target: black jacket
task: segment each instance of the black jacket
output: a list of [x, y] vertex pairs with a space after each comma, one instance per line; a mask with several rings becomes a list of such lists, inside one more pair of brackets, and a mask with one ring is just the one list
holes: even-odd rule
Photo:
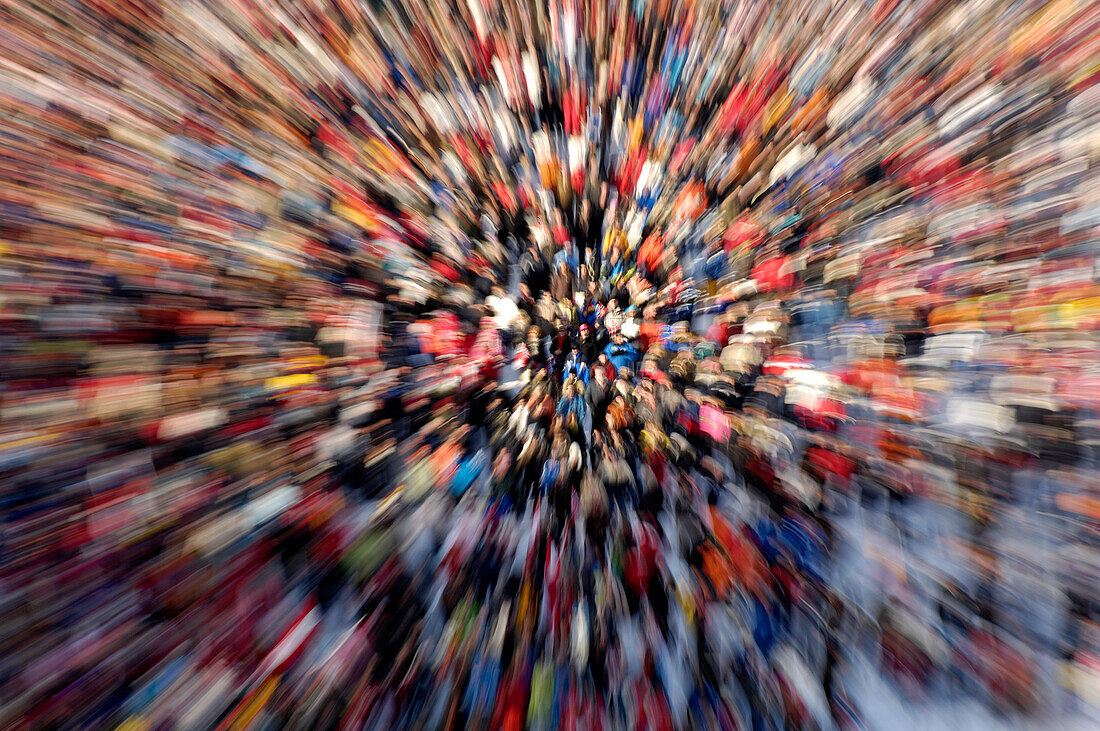
[[521, 257], [519, 263], [521, 281], [528, 286], [534, 296], [550, 287], [550, 267], [538, 252], [529, 248]]
[[611, 400], [609, 393], [610, 387], [610, 383], [605, 387], [600, 385], [595, 377], [592, 377], [586, 388], [585, 394], [585, 398], [588, 404], [592, 418], [592, 425], [594, 430], [599, 429], [604, 423], [608, 406]]

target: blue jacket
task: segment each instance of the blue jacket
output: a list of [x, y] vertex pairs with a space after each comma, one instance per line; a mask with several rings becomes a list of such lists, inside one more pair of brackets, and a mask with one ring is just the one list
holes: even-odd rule
[[578, 273], [579, 266], [579, 254], [576, 246], [574, 245], [571, 256], [563, 248], [556, 253], [552, 261], [555, 271], [561, 262], [565, 262], [574, 274]]
[[585, 308], [578, 313], [578, 318], [581, 324], [586, 324], [591, 327], [595, 327], [599, 318], [599, 313], [596, 307], [590, 303]]
[[450, 488], [453, 495], [458, 498], [467, 491], [470, 487], [474, 486], [481, 477], [486, 465], [486, 457], [479, 452], [467, 456], [461, 460], [453, 476]]
[[559, 401], [556, 413], [563, 416], [567, 416], [572, 413], [576, 414], [579, 421], [583, 423], [586, 415], [587, 407], [585, 400], [581, 397], [573, 396], [573, 397]]
[[589, 382], [590, 374], [588, 366], [579, 354], [576, 356], [570, 353], [565, 362], [563, 368], [563, 383], [571, 375], [576, 375], [586, 386]]
[[630, 343], [626, 342], [619, 344], [612, 342], [607, 345], [603, 351], [614, 366], [617, 371], [622, 368], [633, 369], [638, 356], [637, 350]]

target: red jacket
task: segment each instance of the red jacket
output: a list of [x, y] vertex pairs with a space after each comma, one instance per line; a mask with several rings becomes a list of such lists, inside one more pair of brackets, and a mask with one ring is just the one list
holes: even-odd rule
[[752, 279], [756, 281], [758, 290], [763, 293], [792, 288], [795, 284], [795, 277], [790, 271], [780, 272], [788, 263], [786, 256], [778, 256], [766, 260], [756, 265], [753, 269], [751, 275]]

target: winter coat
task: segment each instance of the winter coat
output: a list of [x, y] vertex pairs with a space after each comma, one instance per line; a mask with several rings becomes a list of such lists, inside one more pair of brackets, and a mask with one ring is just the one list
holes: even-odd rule
[[619, 344], [611, 343], [605, 347], [604, 352], [617, 370], [626, 368], [632, 371], [638, 358], [638, 353], [634, 346], [627, 342]]

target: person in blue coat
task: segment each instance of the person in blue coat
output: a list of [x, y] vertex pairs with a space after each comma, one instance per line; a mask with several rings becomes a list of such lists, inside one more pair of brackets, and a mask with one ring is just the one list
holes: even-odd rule
[[638, 358], [638, 353], [634, 346], [627, 342], [621, 331], [615, 333], [611, 342], [605, 347], [604, 352], [617, 371], [626, 368], [633, 372], [635, 364]]
[[579, 255], [572, 240], [568, 239], [564, 241], [563, 247], [555, 254], [553, 261], [553, 265], [556, 270], [562, 262], [567, 264], [575, 276], [578, 274], [580, 262]]
[[580, 352], [577, 345], [574, 344], [564, 363], [562, 381], [568, 380], [570, 376], [574, 376], [584, 384], [587, 385], [590, 379], [589, 368], [583, 356]]
[[583, 303], [578, 312], [578, 318], [581, 325], [586, 325], [590, 327], [595, 327], [598, 323], [600, 319], [600, 312], [598, 306], [585, 294]]
[[567, 386], [556, 409], [557, 414], [568, 418], [575, 415], [578, 423], [583, 424], [587, 410], [587, 404], [580, 392], [575, 386]]

